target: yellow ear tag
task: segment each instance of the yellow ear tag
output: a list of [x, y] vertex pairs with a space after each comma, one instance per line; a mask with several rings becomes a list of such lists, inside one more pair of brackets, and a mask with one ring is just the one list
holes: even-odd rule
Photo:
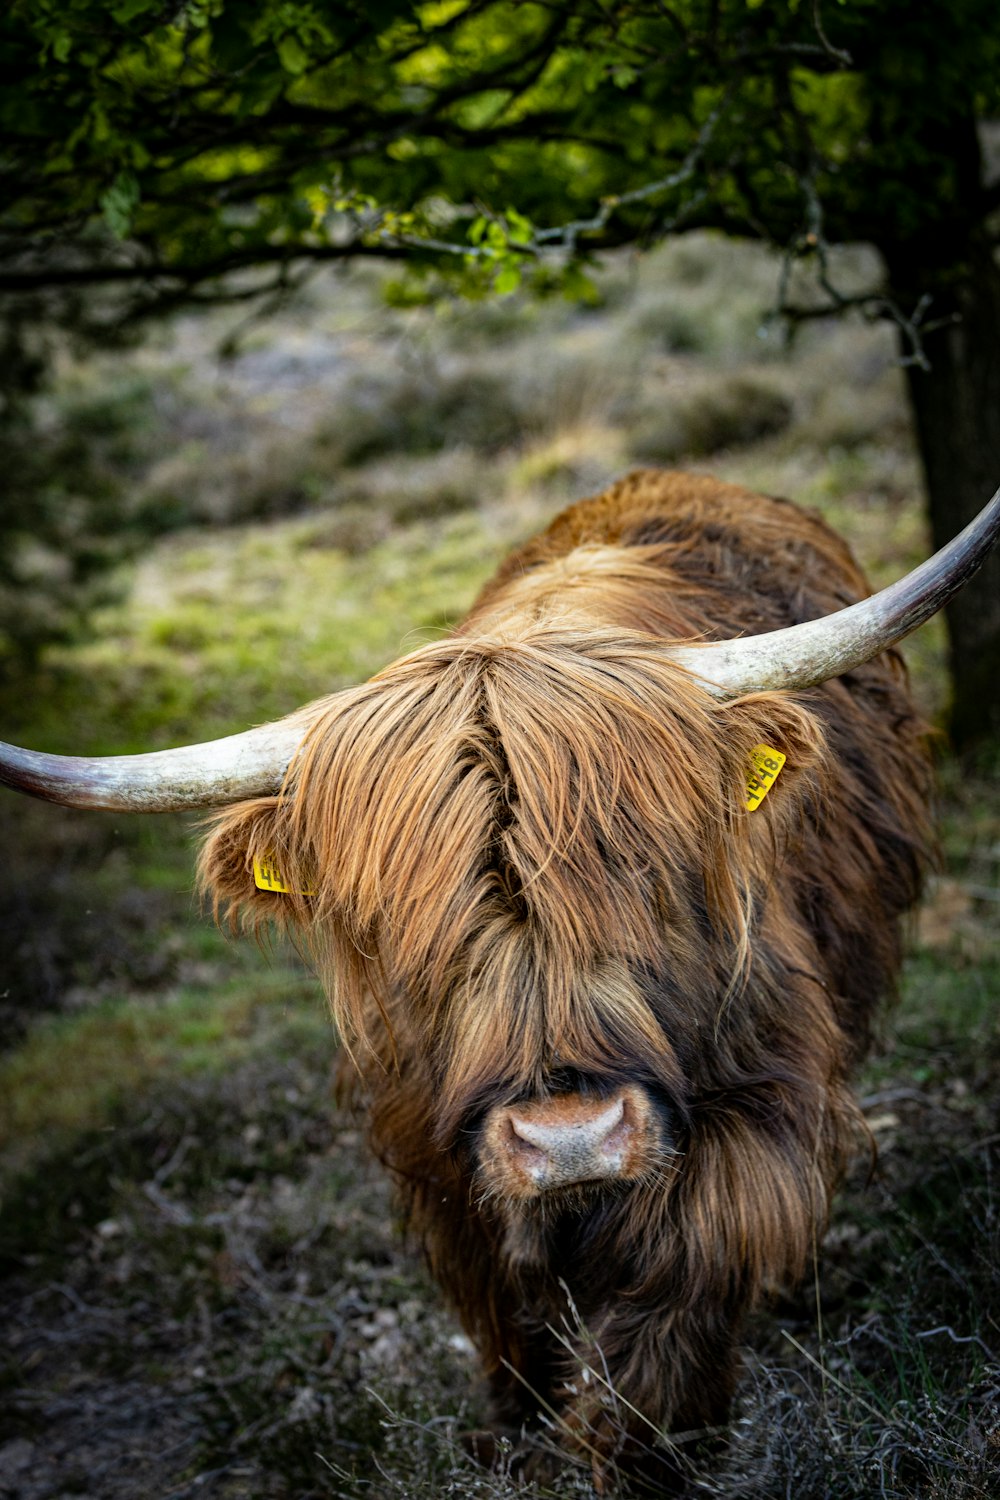
[[[272, 858], [268, 856], [261, 860], [254, 858], [253, 863], [254, 882], [257, 888], [268, 891], [288, 894], [293, 893], [290, 887], [285, 883]], [[311, 890], [303, 890], [297, 894], [310, 896], [316, 893]]]
[[758, 808], [779, 774], [786, 761], [786, 755], [779, 750], [764, 744], [758, 744], [751, 752], [751, 766], [747, 776], [746, 789], [747, 799], [745, 805], [748, 811], [753, 811]]

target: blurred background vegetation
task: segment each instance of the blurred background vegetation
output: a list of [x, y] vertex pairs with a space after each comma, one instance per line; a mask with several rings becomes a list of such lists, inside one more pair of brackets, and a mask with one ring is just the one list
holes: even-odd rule
[[[21, 392], [44, 379], [55, 329], [106, 340], [127, 338], [148, 319], [184, 306], [279, 301], [323, 265], [377, 259], [399, 267], [396, 301], [430, 300], [456, 287], [469, 296], [558, 288], [584, 300], [594, 292], [587, 271], [597, 252], [706, 228], [776, 246], [783, 259], [772, 302], [791, 326], [850, 311], [893, 327], [903, 362], [935, 546], [943, 545], [977, 513], [995, 486], [1000, 439], [1000, 276], [995, 259], [1000, 213], [1000, 12], [992, 0], [781, 0], [422, 0], [263, 0], [251, 7], [219, 0], [14, 0], [0, 15], [0, 347], [0, 447], [9, 428], [12, 469], [24, 482], [0, 513], [0, 588], [19, 594], [42, 578], [59, 604], [37, 614], [26, 603], [9, 643], [23, 654], [46, 629], [64, 632], [90, 601], [108, 553], [134, 544], [135, 517], [124, 515], [119, 537], [104, 507], [100, 466], [80, 480], [73, 506], [31, 481], [31, 437]], [[963, 746], [1000, 731], [1000, 557], [996, 553], [946, 610], [951, 637], [951, 732]], [[833, 257], [834, 247], [864, 241], [878, 252], [860, 263]], [[34, 544], [25, 548], [18, 530], [28, 494]]]
[[[379, 150], [426, 207], [448, 171], [456, 200], [478, 172], [495, 201], [446, 226], [491, 253], [468, 261], [427, 249], [434, 218], [401, 226], [384, 203], [346, 197], [327, 219], [296, 211], [337, 141], [328, 131], [298, 179], [288, 165], [324, 40], [311, 22], [352, 19], [366, 46], [412, 17], [414, 7], [260, 4], [258, 32], [227, 5], [39, 4], [0, 17], [5, 76], [30, 91], [6, 95], [0, 185], [0, 731], [7, 740], [84, 755], [145, 749], [229, 733], [356, 680], [457, 620], [501, 556], [564, 505], [642, 463], [692, 467], [815, 506], [848, 537], [876, 585], [891, 580], [930, 550], [907, 339], [899, 320], [867, 319], [886, 258], [871, 246], [806, 243], [801, 167], [781, 129], [765, 139], [788, 231], [777, 250], [725, 237], [754, 195], [736, 170], [716, 196], [735, 221], [654, 244], [677, 202], [641, 199], [592, 235], [605, 257], [528, 255], [546, 188], [556, 216], [590, 212], [609, 179], [605, 159], [547, 148], [527, 216], [507, 216], [507, 185], [535, 164], [464, 98], [461, 124], [496, 135], [432, 168], [434, 131], [382, 122], [420, 150], [371, 145], [365, 193], [377, 197]], [[5, 875], [0, 913], [0, 1267], [6, 1331], [0, 1354], [0, 1495], [41, 1496], [514, 1496], [514, 1478], [475, 1470], [456, 1436], [485, 1419], [470, 1350], [397, 1235], [386, 1187], [332, 1096], [332, 1041], [320, 992], [293, 954], [231, 944], [197, 913], [191, 895], [193, 820], [77, 813], [1, 798]], [[992, 1497], [1000, 1465], [1000, 1023], [1000, 741], [988, 725], [959, 759], [938, 736], [943, 863], [914, 929], [901, 1000], [859, 1085], [880, 1156], [872, 1180], [863, 1162], [844, 1190], [810, 1290], [780, 1303], [755, 1334], [729, 1452], [699, 1458], [700, 1492], [733, 1497]], [[833, 51], [905, 22], [900, 6], [720, 6], [731, 61], [761, 27], [779, 71], [808, 42], [819, 83], [858, 101]], [[972, 5], [933, 15], [923, 42], [943, 63], [921, 108], [948, 113], [993, 56], [990, 26]], [[610, 96], [622, 131], [656, 103], [657, 78], [610, 74], [606, 55], [566, 119], [531, 126], [596, 136]], [[700, 92], [689, 120], [608, 159], [623, 189], [683, 158], [718, 99], [696, 68]], [[906, 648], [919, 701], [932, 724], [945, 724], [951, 696], [944, 624], [934, 620]], [[458, 2], [419, 8], [449, 68], [464, 46]], [[211, 37], [235, 77], [244, 43], [257, 97], [239, 108], [203, 59]], [[818, 95], [828, 146], [853, 130], [870, 173], [883, 161], [851, 112]], [[370, 89], [350, 103], [453, 122], [449, 108]], [[261, 140], [261, 156], [210, 154], [197, 130], [221, 125]], [[568, 8], [467, 6], [503, 42], [500, 20], [556, 21]], [[521, 48], [469, 66], [522, 78], [528, 104], [530, 59]], [[819, 249], [828, 284], [860, 300], [841, 318], [812, 281]], [[535, 1494], [589, 1495], [589, 1477], [570, 1470]], [[324, 95], [344, 161], [356, 132]], [[699, 7], [660, 7], [660, 24], [699, 21]], [[806, 298], [793, 338], [775, 308]], [[952, 179], [944, 174], [937, 216], [949, 224]], [[586, 62], [586, 6], [570, 38]], [[644, 38], [622, 26], [611, 40], [634, 51]], [[216, 262], [245, 246], [232, 278]], [[227, 175], [243, 197], [207, 192]], [[932, 202], [929, 166], [912, 190]]]

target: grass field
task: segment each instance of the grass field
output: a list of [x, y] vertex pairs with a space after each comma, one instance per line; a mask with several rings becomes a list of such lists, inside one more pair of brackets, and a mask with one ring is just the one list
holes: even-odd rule
[[[602, 272], [592, 308], [519, 301], [391, 311], [372, 271], [321, 283], [268, 322], [235, 329], [235, 315], [183, 321], [127, 354], [63, 360], [44, 418], [55, 465], [80, 443], [149, 535], [87, 639], [48, 649], [29, 677], [12, 669], [0, 686], [0, 736], [60, 752], [117, 753], [229, 733], [356, 680], [457, 620], [502, 554], [560, 507], [639, 463], [694, 467], [815, 505], [849, 537], [875, 581], [884, 583], [926, 554], [918, 470], [890, 333], [862, 325], [812, 326], [790, 350], [767, 318], [777, 268], [753, 249], [699, 237]], [[543, 1487], [475, 1468], [457, 1435], [486, 1419], [471, 1350], [398, 1232], [387, 1187], [332, 1093], [333, 1040], [318, 986], [289, 951], [262, 954], [216, 933], [191, 897], [195, 821], [74, 814], [4, 796], [0, 802], [5, 877], [0, 922], [0, 1276], [4, 1331], [0, 1372], [0, 1496], [40, 1497], [386, 1497], [590, 1495], [589, 1474], [569, 1468]], [[746, 1371], [729, 1447], [700, 1459], [691, 1493], [728, 1497], [986, 1499], [1000, 1487], [1000, 745], [963, 765], [940, 753], [942, 865], [914, 928], [901, 996], [857, 1085], [879, 1153], [849, 1175], [809, 1287], [779, 1303], [749, 1332]], [[908, 649], [918, 697], [933, 722], [946, 708], [943, 628], [933, 621]]]

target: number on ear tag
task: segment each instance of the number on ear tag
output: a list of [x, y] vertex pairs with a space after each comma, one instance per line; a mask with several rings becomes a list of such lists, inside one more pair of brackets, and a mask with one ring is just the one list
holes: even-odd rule
[[[291, 888], [286, 884], [274, 863], [272, 856], [268, 856], [263, 859], [254, 858], [253, 863], [254, 882], [257, 888], [268, 891], [288, 894], [293, 893]], [[310, 896], [316, 893], [312, 890], [307, 889], [297, 893]]]
[[786, 755], [779, 750], [760, 743], [751, 752], [751, 767], [748, 773], [746, 787], [746, 807], [749, 812], [758, 808], [779, 774], [786, 761]]

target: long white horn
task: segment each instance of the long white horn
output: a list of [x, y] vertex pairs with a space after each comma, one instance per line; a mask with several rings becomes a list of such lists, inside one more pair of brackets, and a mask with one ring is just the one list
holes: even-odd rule
[[670, 648], [670, 657], [698, 678], [713, 695], [725, 701], [752, 691], [800, 689], [816, 685], [854, 669], [905, 637], [941, 609], [976, 571], [1000, 536], [1000, 489], [975, 519], [952, 541], [902, 579], [871, 596], [830, 615], [764, 634]]
[[307, 716], [297, 715], [222, 739], [149, 753], [93, 758], [52, 755], [24, 749], [0, 742], [0, 784], [69, 807], [135, 812], [150, 812], [202, 808], [231, 803], [250, 797], [276, 793], [281, 787], [286, 770], [309, 727]]

